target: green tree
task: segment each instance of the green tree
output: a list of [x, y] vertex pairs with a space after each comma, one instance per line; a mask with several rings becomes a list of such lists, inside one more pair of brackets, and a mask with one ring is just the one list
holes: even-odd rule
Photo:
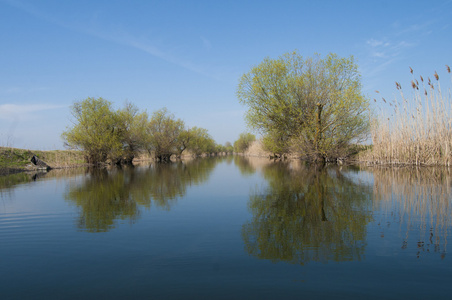
[[216, 155], [221, 154], [225, 152], [226, 152], [226, 148], [225, 146], [220, 144], [216, 144], [215, 149], [215, 153]]
[[177, 147], [178, 151], [178, 157], [180, 157], [184, 150], [190, 150], [195, 156], [199, 156], [205, 153], [210, 153], [217, 152], [217, 150], [215, 142], [208, 133], [207, 129], [197, 127], [193, 127], [182, 131], [179, 138]]
[[176, 146], [177, 150], [177, 154], [176, 154], [178, 158], [181, 158], [183, 152], [190, 147], [190, 143], [192, 143], [194, 138], [193, 133], [191, 129], [183, 129], [179, 136], [178, 142]]
[[234, 142], [234, 148], [235, 152], [239, 152], [242, 153], [246, 151], [248, 149], [252, 142], [256, 140], [256, 136], [250, 133], [241, 133], [237, 141]]
[[200, 156], [205, 153], [212, 153], [215, 146], [215, 142], [212, 138], [208, 133], [207, 129], [196, 127], [194, 127], [190, 129], [190, 131], [192, 136], [188, 149], [192, 152], [194, 156]]
[[149, 153], [153, 153], [155, 160], [162, 162], [169, 162], [171, 156], [178, 153], [178, 146], [180, 142], [180, 137], [184, 130], [184, 122], [179, 119], [175, 119], [174, 115], [170, 114], [166, 108], [153, 112], [153, 114], [147, 128], [148, 139], [146, 147]]
[[232, 142], [227, 141], [224, 146], [225, 148], [225, 152], [230, 153], [232, 153], [234, 150], [234, 148], [232, 144], [230, 143]]
[[361, 79], [353, 57], [341, 58], [334, 54], [329, 54], [323, 59], [318, 55], [312, 58], [305, 59], [296, 52], [283, 55], [277, 59], [266, 58], [263, 62], [252, 68], [250, 72], [243, 75], [238, 86], [237, 95], [240, 102], [248, 107], [246, 118], [248, 124], [259, 131], [265, 136], [269, 134], [274, 139], [275, 135], [281, 137], [278, 141], [284, 141], [285, 147], [292, 146], [300, 155], [316, 161], [323, 161], [347, 155], [350, 144], [358, 142], [366, 138], [369, 130], [368, 108], [369, 102], [361, 93]]
[[286, 135], [282, 135], [280, 134], [276, 131], [268, 131], [262, 140], [263, 149], [272, 153], [274, 158], [283, 158], [285, 154], [289, 153], [290, 152], [289, 141], [289, 137]]
[[68, 129], [62, 133], [62, 137], [67, 147], [74, 149], [85, 151], [85, 160], [89, 163], [94, 164], [103, 163], [110, 159], [116, 159], [122, 152], [122, 144], [120, 130], [118, 130], [118, 116], [112, 109], [110, 101], [100, 98], [88, 98], [82, 101], [77, 102], [72, 106], [71, 111], [74, 118], [74, 126]]
[[126, 103], [124, 108], [117, 111], [118, 119], [118, 128], [120, 132], [123, 149], [122, 154], [118, 159], [117, 163], [126, 163], [130, 164], [138, 153], [145, 148], [145, 143], [147, 139], [148, 114], [145, 112], [139, 113], [139, 109], [134, 105], [130, 103]]

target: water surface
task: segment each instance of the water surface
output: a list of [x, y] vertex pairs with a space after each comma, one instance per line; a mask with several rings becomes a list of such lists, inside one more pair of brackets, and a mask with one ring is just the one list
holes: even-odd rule
[[45, 174], [18, 174], [0, 177], [0, 291], [1, 299], [236, 299], [298, 299], [302, 298], [387, 299], [449, 299], [451, 293], [452, 265], [447, 249], [451, 224], [451, 176], [447, 169], [368, 169], [353, 167], [317, 167], [304, 165], [300, 162], [273, 162], [263, 159], [230, 156], [195, 160], [169, 164], [150, 164], [120, 169], [52, 171]]

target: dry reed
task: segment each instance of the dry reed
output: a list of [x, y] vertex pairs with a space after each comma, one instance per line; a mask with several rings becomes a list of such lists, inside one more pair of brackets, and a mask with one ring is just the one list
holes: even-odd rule
[[[449, 87], [447, 94], [442, 93], [438, 74], [435, 70], [433, 83], [429, 77], [427, 84], [422, 76], [419, 77], [420, 83], [414, 76], [411, 85], [413, 96], [409, 98], [405, 97], [400, 83], [396, 82], [396, 87], [402, 97], [391, 102], [382, 99], [391, 106], [391, 110], [382, 110], [381, 114], [372, 121], [371, 132], [373, 145], [372, 150], [363, 153], [359, 156], [359, 160], [374, 164], [409, 165], [441, 165], [450, 166], [452, 161], [452, 119], [451, 92]], [[446, 66], [447, 71], [450, 75], [450, 67]]]

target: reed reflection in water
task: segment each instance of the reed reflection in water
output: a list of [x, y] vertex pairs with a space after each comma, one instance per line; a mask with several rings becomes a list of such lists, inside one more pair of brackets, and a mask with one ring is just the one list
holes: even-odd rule
[[[380, 209], [393, 216], [394, 221], [400, 224], [400, 230], [403, 237], [401, 244], [401, 249], [415, 249], [418, 259], [423, 253], [430, 252], [440, 253], [442, 258], [446, 257], [448, 232], [452, 223], [452, 176], [449, 168], [426, 168], [371, 168], [374, 179], [375, 209]], [[385, 228], [381, 225], [382, 237], [384, 234]]]

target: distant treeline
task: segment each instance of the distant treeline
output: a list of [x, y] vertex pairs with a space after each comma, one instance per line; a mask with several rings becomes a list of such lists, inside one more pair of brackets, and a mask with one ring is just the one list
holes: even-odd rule
[[94, 164], [99, 164], [108, 162], [114, 164], [130, 163], [139, 153], [146, 152], [156, 160], [162, 162], [169, 161], [172, 156], [180, 157], [184, 151], [188, 151], [196, 157], [206, 153], [233, 152], [233, 148], [229, 142], [225, 146], [217, 144], [206, 129], [197, 127], [187, 128], [183, 120], [178, 119], [165, 108], [153, 112], [150, 117], [146, 111], [140, 111], [134, 104], [126, 103], [123, 108], [116, 110], [112, 109], [112, 103], [102, 98], [88, 98], [82, 101], [77, 102], [70, 108], [74, 118], [72, 127], [67, 128], [62, 135], [66, 147], [83, 151], [87, 163]]

